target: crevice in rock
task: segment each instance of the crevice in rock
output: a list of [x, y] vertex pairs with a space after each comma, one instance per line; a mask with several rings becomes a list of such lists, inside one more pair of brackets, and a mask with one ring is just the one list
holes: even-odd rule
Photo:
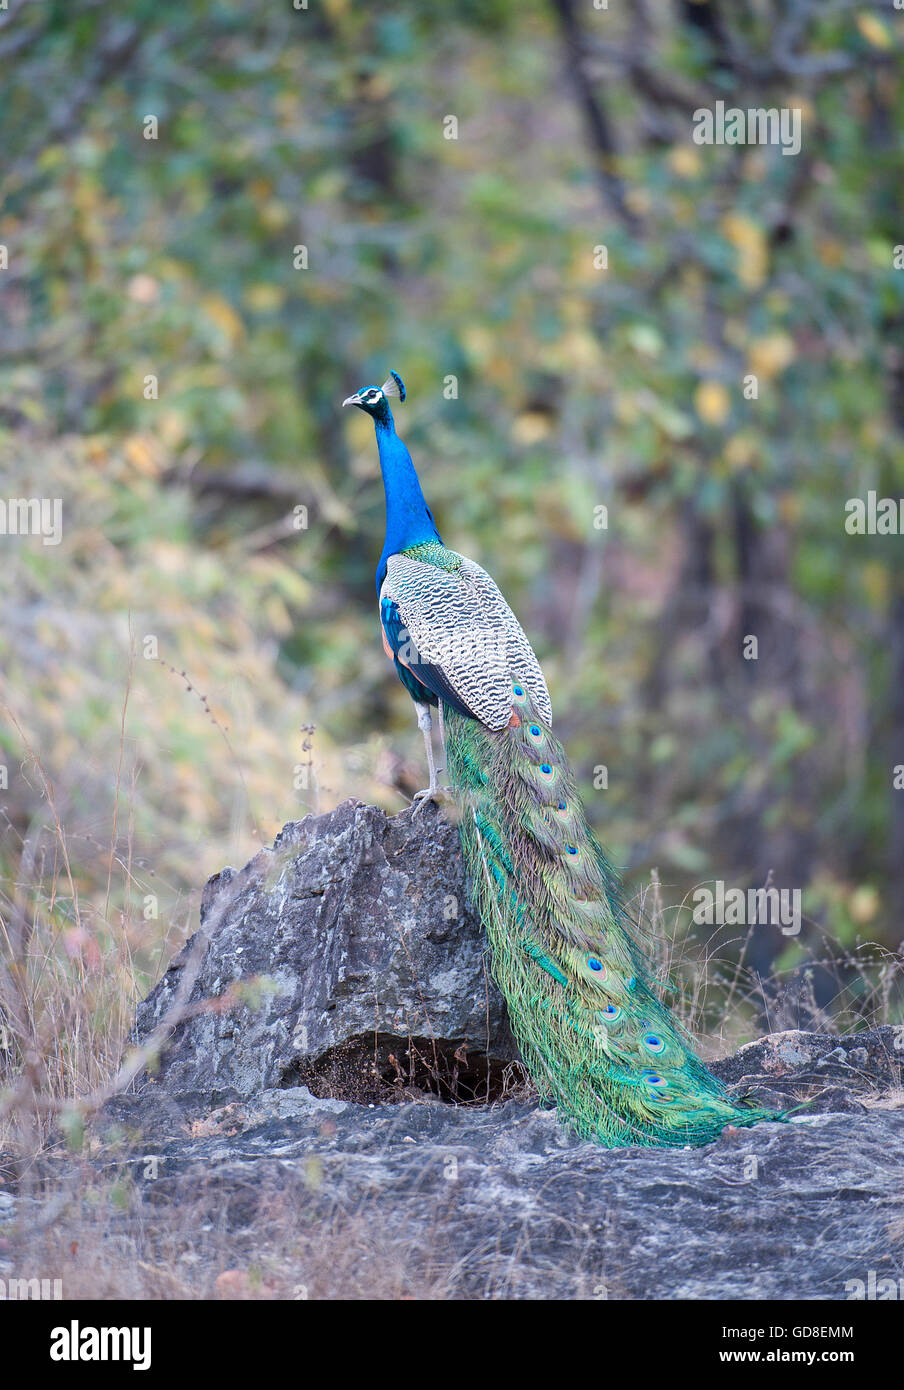
[[410, 1101], [417, 1095], [430, 1095], [452, 1105], [485, 1105], [523, 1093], [529, 1084], [522, 1064], [499, 1059], [454, 1040], [372, 1033], [353, 1037], [313, 1058], [297, 1058], [280, 1073], [280, 1089], [304, 1085], [318, 1098], [336, 1098], [374, 1106]]

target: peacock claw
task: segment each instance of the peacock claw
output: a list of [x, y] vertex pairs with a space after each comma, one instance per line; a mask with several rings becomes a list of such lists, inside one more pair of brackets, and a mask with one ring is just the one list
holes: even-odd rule
[[412, 800], [415, 814], [429, 801], [439, 801], [452, 795], [452, 787], [445, 787], [435, 786], [426, 788], [414, 793]]

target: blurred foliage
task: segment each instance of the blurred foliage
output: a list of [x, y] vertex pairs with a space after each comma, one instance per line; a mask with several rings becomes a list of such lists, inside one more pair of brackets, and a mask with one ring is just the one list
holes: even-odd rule
[[[11, 1], [0, 28], [4, 74], [1, 242], [8, 247], [0, 369], [0, 497], [62, 497], [63, 544], [3, 536], [0, 742], [9, 773], [1, 863], [13, 902], [48, 809], [35, 757], [54, 788], [73, 873], [35, 899], [51, 940], [80, 922], [74, 970], [121, 931], [141, 990], [185, 931], [203, 877], [268, 840], [283, 821], [357, 795], [395, 809], [419, 782], [420, 747], [409, 704], [381, 654], [372, 577], [382, 538], [382, 491], [370, 423], [339, 408], [345, 394], [397, 368], [410, 394], [397, 416], [446, 541], [492, 571], [539, 650], [562, 735], [581, 774], [591, 818], [636, 885], [657, 865], [667, 900], [678, 904], [698, 878], [805, 888], [806, 913], [843, 943], [901, 941], [904, 792], [892, 791], [893, 764], [904, 761], [904, 588], [900, 537], [846, 535], [844, 501], [869, 490], [904, 496], [904, 274], [893, 263], [904, 234], [901, 60], [904, 18], [887, 5], [638, 3], [628, 14], [542, 0], [375, 7], [334, 0], [250, 7], [233, 0], [131, 1], [116, 12], [95, 0]], [[692, 112], [717, 100], [802, 110], [802, 151], [694, 144]], [[762, 932], [753, 965], [766, 968], [784, 942]], [[758, 660], [743, 659], [746, 635], [759, 637]]]

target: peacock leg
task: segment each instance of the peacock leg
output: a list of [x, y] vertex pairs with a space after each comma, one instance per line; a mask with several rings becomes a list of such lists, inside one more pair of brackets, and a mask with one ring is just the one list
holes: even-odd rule
[[425, 801], [432, 799], [437, 790], [437, 777], [432, 744], [432, 720], [429, 706], [415, 701], [417, 713], [418, 726], [423, 735], [429, 775], [429, 786], [415, 793], [413, 799], [417, 807]]
[[414, 702], [418, 713], [418, 726], [423, 732], [429, 776], [429, 786], [415, 793], [413, 799], [416, 810], [426, 802], [440, 797], [449, 793], [451, 789], [446, 787], [437, 787], [437, 769], [435, 763], [432, 744], [432, 720], [429, 705]]
[[447, 761], [444, 721], [444, 708], [442, 699], [438, 699], [438, 716], [439, 732], [442, 752], [443, 766], [437, 770], [445, 772]]

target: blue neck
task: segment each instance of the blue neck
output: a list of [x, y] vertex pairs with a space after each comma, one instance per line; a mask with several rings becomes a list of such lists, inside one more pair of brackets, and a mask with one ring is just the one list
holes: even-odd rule
[[441, 540], [433, 518], [424, 498], [408, 449], [396, 433], [391, 414], [387, 409], [387, 420], [375, 420], [376, 435], [386, 500], [386, 536], [376, 575], [376, 585], [379, 593], [386, 571], [386, 563], [389, 557], [413, 546], [427, 541]]

